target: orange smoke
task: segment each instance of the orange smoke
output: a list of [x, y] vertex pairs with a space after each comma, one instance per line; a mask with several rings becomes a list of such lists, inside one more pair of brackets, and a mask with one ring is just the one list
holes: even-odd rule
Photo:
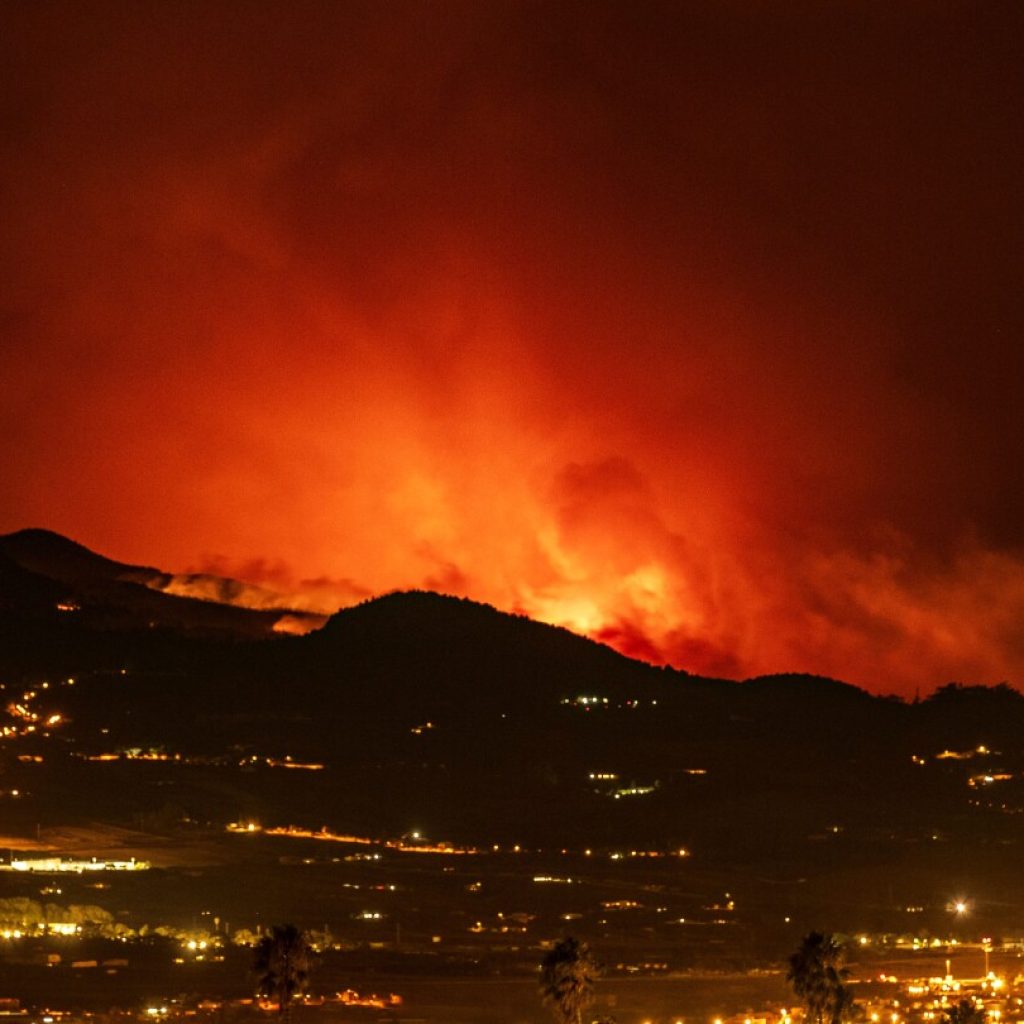
[[[909, 4], [862, 12], [852, 34], [840, 5], [813, 5], [791, 15], [763, 5], [560, 4], [541, 13], [518, 4], [299, 4], [284, 8], [197, 4], [135, 5], [102, 18], [74, 4], [21, 5], [6, 12], [4, 114], [9, 129], [0, 200], [4, 236], [0, 530], [46, 525], [120, 560], [246, 580], [229, 599], [322, 613], [395, 588], [431, 587], [566, 625], [648, 660], [734, 676], [791, 669], [836, 675], [884, 692], [1024, 677], [1022, 483], [1022, 311], [1017, 201], [1016, 60], [997, 15], [930, 14], [923, 35]], [[177, 578], [178, 592], [226, 596], [216, 581]]]

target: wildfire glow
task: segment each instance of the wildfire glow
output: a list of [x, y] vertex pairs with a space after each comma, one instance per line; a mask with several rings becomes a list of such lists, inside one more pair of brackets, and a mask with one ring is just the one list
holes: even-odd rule
[[[320, 5], [286, 32], [208, 4], [166, 25], [145, 6], [122, 18], [55, 17], [44, 3], [6, 10], [3, 53], [18, 130], [0, 181], [6, 276], [0, 457], [5, 479], [0, 531], [47, 526], [120, 560], [176, 572], [172, 592], [321, 614], [394, 589], [433, 588], [571, 627], [639, 658], [730, 676], [803, 669], [906, 695], [944, 682], [1024, 680], [1021, 458], [1019, 237], [1013, 232], [1020, 144], [1007, 31], [982, 17], [961, 60], [941, 56], [962, 37], [953, 13], [928, 22], [935, 44], [893, 57], [892, 34], [902, 15], [881, 4], [850, 33], [840, 4], [766, 32], [772, 5], [657, 5], [640, 18], [630, 5], [557, 5], [536, 20], [505, 4], [435, 5]], [[302, 632], [311, 620], [281, 613], [279, 632]], [[225, 595], [217, 574], [246, 584]], [[695, 65], [689, 40], [707, 44]]]

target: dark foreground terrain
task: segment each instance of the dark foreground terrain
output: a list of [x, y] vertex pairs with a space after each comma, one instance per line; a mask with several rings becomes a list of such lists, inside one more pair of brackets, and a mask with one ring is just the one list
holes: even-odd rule
[[[848, 933], [865, 955], [953, 940], [1010, 944], [1024, 933], [1024, 880], [1019, 871], [1024, 815], [1024, 698], [1008, 687], [947, 686], [917, 704], [878, 698], [838, 681], [795, 675], [736, 681], [700, 678], [635, 662], [582, 638], [474, 603], [426, 593], [394, 594], [339, 613], [305, 637], [274, 632], [282, 615], [176, 597], [161, 590], [159, 571], [111, 563], [54, 535], [32, 530], [0, 540], [0, 860], [50, 857], [147, 861], [148, 870], [0, 874], [0, 993], [31, 1003], [103, 1010], [161, 1000], [237, 1000], [250, 994], [249, 944], [269, 924], [290, 921], [311, 932], [323, 952], [319, 992], [404, 990], [401, 1019], [508, 1021], [536, 1018], [535, 971], [544, 945], [569, 932], [589, 941], [603, 961], [620, 1020], [738, 1011], [784, 997], [778, 965], [809, 928]], [[327, 1003], [301, 1012], [386, 1019], [400, 1010]], [[219, 1017], [256, 1012], [229, 1002], [215, 1008]]]

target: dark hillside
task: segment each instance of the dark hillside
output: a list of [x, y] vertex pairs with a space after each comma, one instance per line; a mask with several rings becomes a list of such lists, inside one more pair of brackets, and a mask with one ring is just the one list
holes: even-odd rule
[[0, 552], [0, 608], [10, 615], [19, 611], [38, 614], [55, 610], [55, 606], [65, 598], [68, 593], [68, 588], [51, 579], [28, 570]]
[[[45, 696], [68, 721], [52, 735], [19, 739], [46, 759], [46, 802], [34, 811], [45, 821], [90, 807], [79, 781], [84, 756], [150, 749], [202, 759], [203, 769], [160, 779], [160, 790], [123, 788], [114, 807], [156, 811], [174, 795], [196, 820], [218, 820], [251, 805], [267, 820], [385, 830], [422, 817], [446, 835], [468, 839], [532, 835], [536, 841], [688, 843], [744, 863], [834, 855], [866, 858], [877, 843], [916, 843], [946, 834], [1015, 843], [1018, 807], [1024, 808], [1024, 698], [1009, 688], [950, 687], [915, 705], [879, 698], [840, 681], [792, 673], [735, 682], [694, 676], [633, 661], [591, 640], [471, 601], [425, 592], [392, 593], [338, 613], [320, 631], [298, 638], [271, 634], [275, 615], [161, 594], [119, 577], [132, 570], [40, 530], [0, 539], [0, 679], [11, 691], [74, 675], [77, 685]], [[285, 757], [322, 764], [322, 771], [290, 773], [266, 766]], [[111, 795], [100, 788], [89, 813], [102, 815]], [[143, 778], [143, 771], [125, 767], [125, 778]], [[66, 774], [61, 753], [79, 767]]]
[[413, 691], [425, 700], [467, 701], [510, 709], [520, 697], [570, 698], [600, 694], [610, 685], [622, 696], [629, 696], [624, 687], [637, 687], [637, 696], [651, 694], [690, 678], [684, 673], [661, 669], [626, 658], [608, 647], [563, 629], [505, 613], [478, 602], [425, 592], [396, 592], [335, 614], [322, 629], [294, 645], [324, 668], [343, 665], [350, 671], [369, 674], [381, 684], [387, 679], [414, 681]]
[[141, 579], [148, 573], [156, 575], [158, 570], [122, 564], [93, 552], [77, 542], [49, 530], [32, 528], [0, 536], [0, 552], [27, 570], [68, 584], [92, 584], [123, 579], [130, 573]]
[[[59, 603], [65, 605], [64, 614], [95, 630], [171, 629], [179, 633], [247, 638], [271, 635], [284, 611], [260, 611], [163, 593], [145, 584], [165, 576], [155, 569], [126, 565], [106, 558], [58, 534], [42, 529], [28, 529], [0, 537], [0, 554], [9, 568], [0, 571], [0, 604], [30, 619], [42, 614], [48, 622]], [[48, 607], [40, 598], [46, 591], [54, 598]], [[67, 641], [73, 634], [59, 627], [58, 632]], [[22, 570], [18, 575], [10, 567]]]

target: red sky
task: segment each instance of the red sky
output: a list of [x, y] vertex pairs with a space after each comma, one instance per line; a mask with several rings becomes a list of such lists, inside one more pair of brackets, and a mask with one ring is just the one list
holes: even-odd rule
[[174, 570], [217, 569], [339, 604], [397, 587], [429, 586], [566, 624], [658, 662], [738, 676], [791, 668], [835, 675], [883, 692], [913, 693], [949, 681], [1024, 683], [1024, 490], [1022, 124], [1024, 14], [1017, 3], [382, 3], [27, 3], [5, 5], [0, 92], [0, 530], [46, 525], [116, 558]]

